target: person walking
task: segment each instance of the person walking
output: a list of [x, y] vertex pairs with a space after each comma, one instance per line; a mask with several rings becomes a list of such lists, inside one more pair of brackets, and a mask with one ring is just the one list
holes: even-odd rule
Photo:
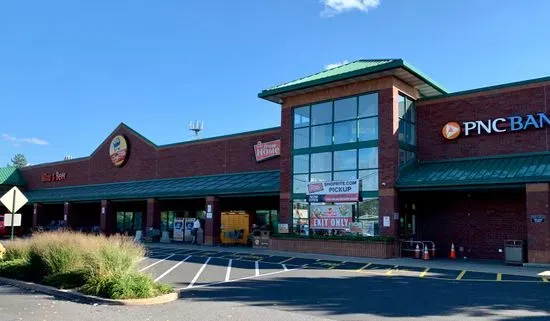
[[201, 227], [200, 220], [197, 218], [196, 217], [193, 223], [193, 229], [192, 231], [193, 239], [192, 243], [198, 245], [198, 231]]

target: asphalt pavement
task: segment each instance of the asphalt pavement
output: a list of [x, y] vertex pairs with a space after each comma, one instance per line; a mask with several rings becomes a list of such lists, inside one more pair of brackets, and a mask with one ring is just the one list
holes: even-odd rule
[[550, 320], [550, 282], [543, 282], [540, 277], [441, 269], [429, 269], [411, 266], [298, 257], [229, 251], [222, 248], [215, 250], [198, 247], [185, 249], [153, 247], [149, 249], [148, 257], [139, 262], [141, 270], [152, 275], [157, 281], [171, 284], [181, 291], [179, 300], [163, 305], [135, 307], [113, 306], [96, 306], [58, 300], [50, 297], [0, 285], [0, 320], [207, 320], [341, 320], [516, 320], [535, 321]]

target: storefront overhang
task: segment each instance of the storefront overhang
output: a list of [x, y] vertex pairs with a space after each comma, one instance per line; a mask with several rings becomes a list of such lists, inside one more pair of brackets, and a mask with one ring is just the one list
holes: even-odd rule
[[11, 186], [23, 186], [25, 185], [25, 181], [21, 175], [19, 169], [16, 167], [9, 166], [11, 167], [6, 167], [0, 168], [0, 186], [4, 185]]
[[289, 95], [294, 95], [337, 85], [389, 76], [393, 76], [398, 78], [417, 88], [420, 93], [423, 97], [428, 97], [437, 96], [448, 93], [444, 88], [409, 64], [401, 59], [369, 59], [367, 60], [358, 60], [330, 69], [264, 90], [258, 94], [258, 97], [278, 103], [283, 98]]
[[86, 185], [28, 191], [26, 195], [31, 203], [46, 203], [80, 201], [121, 200], [155, 198], [202, 197], [207, 196], [256, 195], [280, 193], [280, 176], [279, 171], [263, 171], [243, 173], [165, 179]]
[[459, 159], [446, 161], [426, 162], [406, 167], [401, 172], [396, 184], [397, 188], [402, 191], [427, 190], [445, 189], [446, 190], [472, 188], [508, 188], [521, 186], [528, 183], [550, 182], [550, 153], [539, 153], [535, 154], [526, 154], [476, 158]]

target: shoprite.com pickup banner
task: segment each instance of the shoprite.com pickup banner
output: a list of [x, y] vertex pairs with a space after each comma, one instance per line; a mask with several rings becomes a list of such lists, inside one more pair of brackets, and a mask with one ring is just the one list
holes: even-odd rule
[[312, 203], [335, 202], [356, 202], [360, 200], [361, 180], [357, 179], [352, 180], [335, 181], [319, 182], [313, 182], [308, 184], [307, 195], [308, 201]]
[[341, 204], [337, 205], [311, 205], [310, 229], [349, 229], [352, 222], [352, 204]]

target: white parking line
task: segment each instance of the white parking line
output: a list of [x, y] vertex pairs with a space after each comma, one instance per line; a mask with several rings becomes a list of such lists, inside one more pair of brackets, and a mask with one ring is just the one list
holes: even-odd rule
[[[256, 276], [251, 276], [235, 279], [234, 279], [227, 281], [222, 281], [204, 284], [198, 285], [193, 287], [193, 289], [195, 289], [205, 287], [222, 284], [245, 280], [262, 277], [283, 273], [287, 271], [273, 271], [275, 272], [265, 273], [258, 277]], [[185, 288], [178, 288], [174, 290], [178, 291], [181, 291], [189, 289], [189, 286]], [[291, 269], [288, 269], [289, 273], [291, 271], [299, 270], [302, 268], [295, 268]]]
[[228, 280], [229, 282], [231, 269], [232, 263], [232, 259], [229, 259], [228, 266], [227, 265], [227, 270], [225, 278], [226, 283]]
[[260, 274], [259, 265], [259, 261], [255, 261], [255, 276], [259, 276]]
[[288, 271], [288, 269], [286, 265], [285, 264], [281, 264], [284, 270], [284, 271]]
[[165, 258], [155, 262], [139, 270], [139, 272], [142, 272], [162, 262], [174, 256], [176, 254], [171, 254], [166, 257]]
[[191, 258], [191, 256], [187, 256], [187, 257], [176, 264], [159, 276], [153, 281], [156, 282], [158, 281], [171, 272], [180, 265], [186, 261], [190, 258]]
[[201, 267], [191, 282], [187, 287], [187, 288], [191, 288], [198, 279], [206, 267], [209, 262], [211, 258], [209, 257], [208, 257], [204, 264]]

